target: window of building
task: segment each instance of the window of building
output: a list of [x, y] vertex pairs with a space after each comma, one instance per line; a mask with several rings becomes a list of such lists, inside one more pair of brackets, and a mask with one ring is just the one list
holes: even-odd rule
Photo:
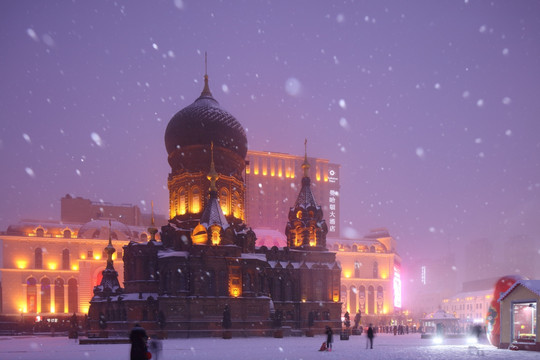
[[359, 261], [355, 261], [354, 266], [354, 276], [355, 278], [359, 278], [361, 277], [360, 274], [360, 263]]
[[60, 278], [55, 279], [54, 293], [54, 297], [55, 301], [54, 300], [55, 312], [58, 313], [64, 313], [64, 280]]
[[42, 269], [43, 267], [43, 252], [41, 248], [36, 248], [35, 251], [35, 269]]
[[37, 282], [35, 278], [31, 277], [27, 279], [27, 312], [30, 313], [36, 313], [37, 311]]
[[537, 335], [537, 325], [536, 321], [537, 317], [537, 302], [526, 302], [524, 303], [516, 303], [512, 304], [512, 342], [527, 343], [536, 343]]
[[367, 313], [370, 314], [375, 314], [375, 299], [374, 288], [373, 286], [369, 286], [368, 288], [367, 301]]
[[67, 239], [71, 238], [71, 231], [69, 230], [64, 230], [63, 233], [63, 237], [65, 238], [69, 238]]
[[373, 278], [377, 279], [379, 275], [378, 270], [378, 263], [376, 262], [374, 262], [373, 267]]
[[39, 228], [37, 229], [36, 230], [36, 236], [39, 237], [44, 237], [44, 230], [43, 228]]
[[200, 197], [200, 191], [198, 187], [193, 187], [192, 190], [192, 196], [191, 213], [197, 213], [199, 212], [201, 208]]
[[178, 200], [178, 204], [177, 213], [181, 215], [185, 214], [187, 210], [187, 205], [186, 207], [187, 199], [186, 192], [185, 188], [180, 188], [179, 193]]
[[47, 312], [45, 313], [51, 312], [51, 283], [49, 279], [44, 277], [41, 281], [41, 312], [43, 313]]
[[78, 287], [77, 280], [73, 278], [68, 281], [68, 312], [71, 314], [77, 312], [78, 312]]
[[356, 313], [357, 311], [357, 289], [355, 286], [351, 286], [349, 296], [350, 300], [349, 303], [350, 304], [349, 311], [352, 313]]
[[383, 308], [384, 298], [383, 290], [382, 286], [378, 286], [377, 289], [377, 312], [378, 314], [382, 314], [384, 310]]
[[65, 270], [69, 270], [70, 268], [70, 254], [69, 249], [64, 249], [62, 252], [62, 269]]
[[229, 210], [229, 193], [227, 189], [225, 188], [221, 188], [219, 195], [220, 206], [224, 215], [229, 215], [230, 211]]
[[93, 250], [88, 250], [87, 253], [87, 257], [88, 259], [92, 259], [93, 257]]

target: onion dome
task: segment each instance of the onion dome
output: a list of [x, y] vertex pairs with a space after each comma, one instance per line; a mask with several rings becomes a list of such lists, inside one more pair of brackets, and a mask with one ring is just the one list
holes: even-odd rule
[[190, 105], [176, 113], [170, 120], [165, 133], [165, 145], [169, 156], [168, 161], [174, 173], [203, 171], [207, 173], [210, 156], [209, 145], [213, 142], [215, 146], [215, 155], [217, 162], [217, 173], [240, 176], [244, 168], [247, 151], [247, 137], [241, 124], [229, 113], [220, 106], [218, 101], [214, 99], [208, 85], [208, 75], [204, 76], [205, 85], [201, 95]]

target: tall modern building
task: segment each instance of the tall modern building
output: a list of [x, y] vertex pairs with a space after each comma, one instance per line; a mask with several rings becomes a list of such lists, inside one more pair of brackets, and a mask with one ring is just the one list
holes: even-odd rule
[[[293, 205], [299, 190], [299, 179], [303, 174], [302, 165], [305, 157], [275, 152], [264, 152], [250, 150], [247, 154], [247, 162], [245, 170], [247, 194], [246, 199], [247, 221], [253, 229], [266, 228], [284, 232], [284, 225], [287, 221], [288, 209]], [[340, 183], [340, 165], [330, 162], [326, 159], [308, 157], [308, 161], [311, 165], [308, 176], [312, 179], [312, 191], [317, 202], [322, 208], [328, 222], [328, 238], [339, 237], [340, 231], [339, 223]]]

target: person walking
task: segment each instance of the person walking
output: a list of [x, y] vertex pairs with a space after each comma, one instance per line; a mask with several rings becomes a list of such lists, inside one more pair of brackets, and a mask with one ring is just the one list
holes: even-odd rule
[[368, 341], [369, 343], [370, 349], [373, 349], [373, 344], [374, 332], [373, 330], [372, 325], [370, 322], [366, 335], [367, 335], [366, 346], [366, 350], [368, 347]]
[[148, 350], [147, 345], [148, 336], [144, 328], [143, 328], [137, 323], [131, 331], [129, 337], [131, 345], [130, 360], [147, 360], [147, 354]]
[[326, 326], [327, 341], [326, 343], [327, 351], [331, 351], [332, 349], [333, 336], [333, 332], [331, 328], [332, 327]]

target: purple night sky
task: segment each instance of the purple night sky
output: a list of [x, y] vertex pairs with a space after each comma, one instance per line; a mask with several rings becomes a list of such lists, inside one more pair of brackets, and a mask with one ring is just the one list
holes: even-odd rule
[[474, 239], [485, 238], [498, 243], [519, 234], [534, 237], [539, 251], [540, 217], [540, 1], [308, 1], [186, 1], [31, 1], [7, 0], [0, 2], [0, 107], [1, 111], [0, 144], [1, 177], [0, 230], [23, 218], [60, 219], [60, 198], [68, 193], [94, 200], [139, 205], [144, 212], [150, 212], [150, 200], [163, 215], [168, 211], [167, 177], [169, 170], [163, 137], [169, 118], [198, 97], [203, 88], [204, 52], [208, 51], [208, 72], [213, 96], [247, 129], [249, 148], [302, 155], [306, 136], [309, 155], [341, 164], [341, 235], [363, 235], [372, 228], [385, 226], [398, 241], [398, 251], [407, 260], [415, 250], [455, 251]]

